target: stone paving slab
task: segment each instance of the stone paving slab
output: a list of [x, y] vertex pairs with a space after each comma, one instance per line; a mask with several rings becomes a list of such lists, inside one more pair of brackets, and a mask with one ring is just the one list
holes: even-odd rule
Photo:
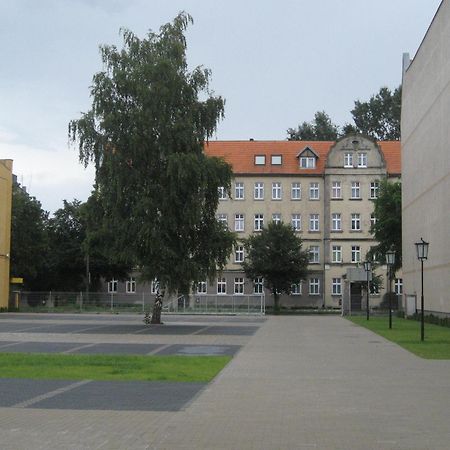
[[165, 347], [161, 350], [155, 353], [158, 355], [185, 355], [183, 356], [191, 355], [216, 356], [225, 355], [234, 356], [241, 346], [234, 345], [225, 346], [215, 345], [189, 345], [176, 344]]
[[83, 347], [71, 353], [76, 354], [105, 354], [114, 355], [118, 354], [129, 355], [144, 355], [154, 351], [163, 346], [158, 344], [120, 344], [97, 344], [87, 347]]
[[[11, 353], [15, 352], [26, 353], [61, 353], [75, 348], [79, 346], [79, 344], [75, 343], [45, 342], [20, 342], [13, 346], [3, 347], [0, 346], [0, 352], [5, 353]], [[1, 373], [1, 367], [0, 369], [0, 375]]]

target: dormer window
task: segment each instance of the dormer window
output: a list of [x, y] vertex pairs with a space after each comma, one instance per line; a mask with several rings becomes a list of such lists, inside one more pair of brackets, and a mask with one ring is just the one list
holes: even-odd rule
[[265, 165], [265, 155], [255, 155], [255, 165]]
[[347, 168], [353, 168], [353, 153], [350, 153], [348, 152], [344, 154], [344, 167]]
[[282, 165], [282, 155], [271, 155], [271, 164], [274, 165]]
[[305, 169], [312, 169], [316, 168], [316, 162], [318, 158], [318, 156], [310, 147], [306, 147], [303, 151], [298, 154], [297, 156], [299, 159], [299, 164], [300, 168]]

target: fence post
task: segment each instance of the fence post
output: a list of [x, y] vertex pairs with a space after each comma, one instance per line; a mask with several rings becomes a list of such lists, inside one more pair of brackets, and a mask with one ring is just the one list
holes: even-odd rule
[[[49, 291], [49, 305], [52, 305], [53, 307], [52, 300], [52, 293], [53, 292]], [[48, 309], [50, 309], [48, 305], [47, 308]]]
[[248, 311], [248, 315], [250, 312], [250, 298], [251, 297], [247, 296]]
[[80, 314], [82, 311], [83, 297], [83, 293], [81, 290], [80, 292]]
[[146, 293], [142, 292], [142, 312], [145, 313], [145, 294]]
[[110, 301], [111, 312], [113, 312], [113, 298], [114, 294], [115, 293], [111, 292], [111, 296]]

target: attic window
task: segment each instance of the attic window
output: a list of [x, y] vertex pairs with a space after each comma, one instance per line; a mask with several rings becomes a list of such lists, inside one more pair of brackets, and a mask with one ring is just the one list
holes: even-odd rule
[[313, 156], [301, 156], [300, 159], [300, 167], [306, 169], [312, 169], [316, 167], [316, 158]]
[[255, 165], [265, 165], [265, 155], [255, 155]]
[[271, 155], [271, 164], [274, 165], [282, 165], [282, 155]]

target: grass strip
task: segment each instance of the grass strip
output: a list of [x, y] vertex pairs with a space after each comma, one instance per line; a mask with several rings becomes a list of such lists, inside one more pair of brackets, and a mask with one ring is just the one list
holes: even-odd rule
[[208, 382], [214, 378], [230, 360], [231, 356], [161, 356], [153, 355], [149, 356], [121, 355], [84, 355], [16, 353], [0, 353], [1, 378], [53, 379], [78, 380], [86, 379], [97, 380], [132, 381], [163, 381], [186, 382]]
[[418, 356], [427, 359], [450, 359], [450, 328], [429, 324], [425, 324], [425, 342], [420, 341], [420, 322], [394, 317], [393, 322], [392, 329], [388, 328], [388, 317], [371, 317], [368, 322], [365, 317], [359, 316], [347, 317], [351, 321], [356, 324], [364, 327], [397, 344]]

